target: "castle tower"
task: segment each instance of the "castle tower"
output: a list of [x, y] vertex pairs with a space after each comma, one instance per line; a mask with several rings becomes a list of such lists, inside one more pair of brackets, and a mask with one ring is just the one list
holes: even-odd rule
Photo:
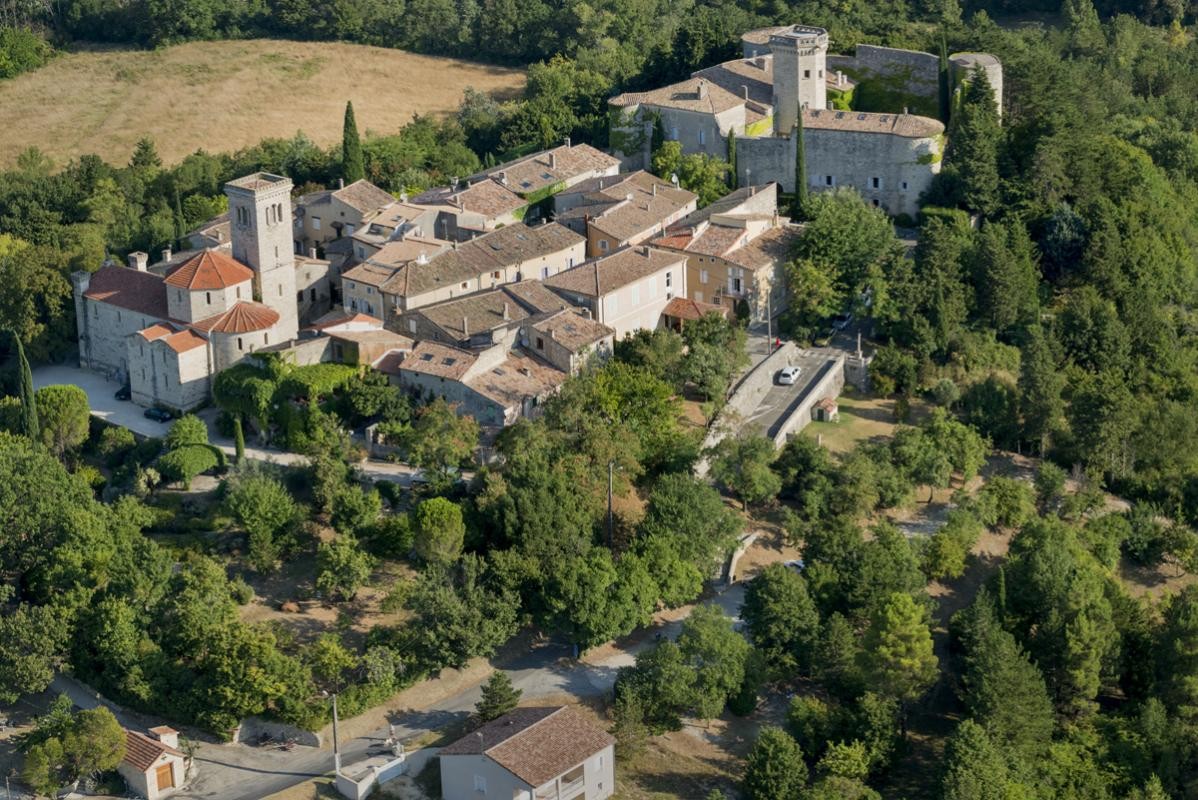
[[773, 99], [775, 132], [781, 135], [788, 136], [797, 123], [797, 116], [801, 108], [823, 109], [827, 107], [825, 75], [828, 35], [824, 28], [796, 25], [770, 36], [769, 44], [773, 57]]
[[232, 252], [233, 257], [254, 271], [254, 298], [278, 313], [280, 318], [276, 327], [278, 342], [295, 338], [299, 326], [295, 285], [295, 267], [293, 251], [292, 214], [290, 197], [292, 182], [286, 177], [265, 173], [257, 173], [228, 182], [224, 187], [229, 203]]

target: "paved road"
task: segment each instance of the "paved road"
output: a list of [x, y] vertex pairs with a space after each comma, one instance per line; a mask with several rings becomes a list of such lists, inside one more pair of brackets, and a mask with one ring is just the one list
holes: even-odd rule
[[[68, 384], [78, 386], [87, 392], [92, 415], [112, 424], [122, 426], [142, 436], [163, 437], [171, 426], [145, 418], [143, 408], [129, 401], [117, 401], [114, 394], [121, 387], [116, 382], [107, 380], [103, 375], [77, 367], [56, 365], [40, 367], [32, 372], [35, 388], [56, 384]], [[372, 481], [385, 480], [408, 485], [418, 471], [407, 465], [367, 458], [359, 467], [362, 476]], [[304, 465], [308, 458], [297, 454], [247, 443], [246, 454], [248, 459], [285, 465]], [[215, 429], [216, 409], [210, 407], [197, 414], [208, 423], [210, 441], [230, 456], [235, 455], [235, 445], [231, 438], [220, 435]]]
[[762, 435], [773, 438], [778, 428], [794, 405], [807, 391], [820, 374], [829, 357], [826, 352], [808, 351], [799, 351], [799, 355], [791, 361], [792, 365], [799, 366], [802, 371], [800, 377], [795, 384], [787, 386], [775, 383], [762, 399], [756, 410], [745, 418], [745, 426], [753, 428]]

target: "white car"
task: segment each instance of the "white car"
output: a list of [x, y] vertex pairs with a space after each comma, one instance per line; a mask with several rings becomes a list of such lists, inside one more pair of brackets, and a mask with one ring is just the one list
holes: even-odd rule
[[779, 385], [794, 385], [801, 374], [801, 368], [796, 366], [789, 366], [779, 370], [777, 377], [777, 381]]

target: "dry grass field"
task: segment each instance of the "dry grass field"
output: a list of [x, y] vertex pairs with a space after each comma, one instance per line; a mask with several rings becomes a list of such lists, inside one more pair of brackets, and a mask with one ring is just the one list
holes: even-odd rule
[[92, 152], [118, 164], [126, 162], [140, 136], [152, 136], [164, 161], [171, 164], [200, 148], [214, 152], [233, 151], [269, 137], [288, 137], [300, 130], [323, 146], [340, 140], [344, 102], [352, 99], [360, 132], [392, 133], [416, 115], [455, 110], [467, 86], [508, 96], [523, 89], [522, 71], [362, 45], [266, 40], [191, 42], [154, 51], [115, 50], [66, 54], [39, 70], [0, 83], [0, 104], [6, 120], [0, 132], [0, 166], [11, 166], [22, 151], [36, 145], [60, 166], [73, 157]]

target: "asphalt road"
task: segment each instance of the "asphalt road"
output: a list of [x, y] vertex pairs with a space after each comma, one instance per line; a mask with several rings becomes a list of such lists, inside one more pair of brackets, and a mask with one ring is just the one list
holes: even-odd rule
[[774, 384], [753, 413], [746, 418], [745, 427], [754, 429], [762, 435], [773, 438], [778, 428], [796, 401], [804, 395], [818, 376], [829, 357], [827, 353], [800, 351], [799, 355], [792, 360], [792, 364], [800, 367], [802, 372], [795, 384], [787, 386], [778, 384], [775, 375]]

